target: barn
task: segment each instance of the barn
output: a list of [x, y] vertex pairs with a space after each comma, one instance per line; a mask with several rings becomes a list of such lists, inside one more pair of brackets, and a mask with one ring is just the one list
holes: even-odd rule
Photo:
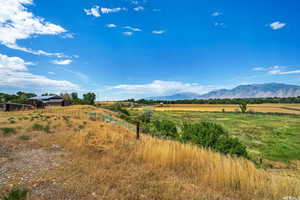
[[46, 106], [65, 106], [65, 101], [62, 97], [58, 96], [54, 95], [56, 96], [39, 96], [33, 97], [28, 100], [29, 104], [30, 104], [36, 107], [40, 108]]

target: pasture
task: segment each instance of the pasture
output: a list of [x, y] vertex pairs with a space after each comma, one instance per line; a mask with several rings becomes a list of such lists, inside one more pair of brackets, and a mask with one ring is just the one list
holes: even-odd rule
[[[195, 111], [214, 112], [223, 112], [221, 111], [230, 112], [234, 112], [239, 111], [239, 105], [229, 104], [167, 104], [162, 106], [158, 105], [154, 106], [155, 110], [160, 111]], [[248, 111], [252, 112], [273, 113], [281, 113], [296, 114], [300, 114], [300, 104], [249, 104], [248, 107]]]
[[[140, 140], [135, 140], [135, 134], [123, 120], [119, 119], [115, 113], [91, 106], [71, 106], [62, 108], [51, 108], [19, 112], [0, 113], [0, 197], [7, 194], [13, 189], [28, 189], [31, 193], [32, 199], [204, 199], [208, 200], [227, 199], [281, 199], [287, 196], [300, 196], [300, 182], [298, 178], [289, 176], [285, 171], [276, 173], [255, 166], [253, 162], [242, 158], [227, 156], [189, 144], [184, 144], [174, 141], [160, 139], [143, 134]], [[155, 114], [179, 120], [178, 115], [184, 118], [204, 118], [198, 112], [194, 115], [185, 116], [177, 112], [162, 112]], [[213, 119], [217, 116], [209, 116]], [[226, 118], [231, 116], [222, 116]]]

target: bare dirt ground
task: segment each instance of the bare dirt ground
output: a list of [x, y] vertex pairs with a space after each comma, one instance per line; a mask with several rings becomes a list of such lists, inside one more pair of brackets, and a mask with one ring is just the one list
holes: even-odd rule
[[17, 146], [13, 145], [4, 144], [2, 143], [0, 147], [0, 191], [9, 191], [13, 188], [21, 188], [25, 187], [31, 190], [31, 195], [32, 199], [52, 199], [52, 194], [59, 192], [63, 192], [54, 180], [52, 183], [50, 181], [45, 182], [44, 179], [48, 174], [48, 173], [57, 168], [67, 161], [67, 154], [64, 149], [54, 144], [51, 148], [45, 149], [40, 148], [36, 149], [29, 146], [30, 145], [22, 144]]

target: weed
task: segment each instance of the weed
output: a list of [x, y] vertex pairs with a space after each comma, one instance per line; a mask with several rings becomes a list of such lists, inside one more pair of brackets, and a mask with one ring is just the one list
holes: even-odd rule
[[40, 124], [35, 123], [34, 125], [33, 123], [32, 129], [38, 131], [43, 131], [47, 133], [50, 133], [50, 126], [48, 125], [44, 126]]
[[24, 190], [16, 189], [12, 191], [9, 194], [3, 198], [3, 200], [24, 200], [28, 199], [29, 191], [30, 190]]
[[29, 140], [31, 138], [29, 136], [23, 135], [18, 138], [21, 140]]
[[1, 130], [4, 136], [9, 136], [16, 133], [16, 129], [14, 128], [1, 128], [0, 130]]

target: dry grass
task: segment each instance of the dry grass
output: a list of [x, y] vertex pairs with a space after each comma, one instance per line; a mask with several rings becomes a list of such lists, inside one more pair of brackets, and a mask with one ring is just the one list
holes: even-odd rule
[[[250, 161], [225, 156], [187, 144], [182, 144], [172, 141], [159, 140], [143, 134], [140, 141], [135, 140], [134, 133], [117, 126], [97, 121], [87, 121], [85, 128], [75, 131], [67, 125], [63, 119], [54, 120], [56, 116], [69, 115], [71, 123], [76, 126], [87, 120], [84, 113], [88, 109], [98, 112], [109, 112], [99, 109], [95, 110], [91, 107], [70, 107], [66, 108], [55, 108], [55, 111], [46, 109], [42, 115], [53, 116], [49, 119], [53, 131], [51, 134], [32, 132], [28, 132], [34, 122], [18, 121], [14, 124], [5, 124], [8, 117], [32, 114], [33, 111], [17, 112], [0, 115], [0, 126], [21, 126], [16, 136], [6, 137], [0, 136], [0, 146], [14, 143], [20, 147], [20, 143], [25, 144], [32, 148], [50, 149], [54, 144], [61, 147], [69, 154], [63, 165], [43, 175], [37, 180], [30, 180], [31, 186], [26, 183], [19, 183], [27, 187], [32, 187], [33, 191], [40, 191], [42, 187], [53, 188], [50, 196], [36, 199], [139, 199], [228, 199], [280, 199], [285, 196], [300, 196], [300, 185], [298, 179], [288, 177], [283, 174], [273, 175], [266, 171], [257, 169]], [[32, 139], [28, 141], [17, 140], [18, 136], [27, 132]], [[32, 185], [36, 185], [39, 190], [35, 189]]]
[[[162, 107], [157, 106], [154, 110], [163, 111], [196, 111], [221, 112], [223, 109], [228, 112], [233, 112], [240, 109], [238, 105], [228, 104], [230, 105], [222, 104], [169, 104], [171, 105], [166, 105]], [[255, 111], [253, 112], [274, 113], [285, 113], [300, 114], [300, 111], [294, 110], [292, 109], [300, 109], [300, 104], [250, 104], [252, 105], [248, 105], [248, 110]], [[290, 108], [291, 109], [286, 109], [286, 108]]]

